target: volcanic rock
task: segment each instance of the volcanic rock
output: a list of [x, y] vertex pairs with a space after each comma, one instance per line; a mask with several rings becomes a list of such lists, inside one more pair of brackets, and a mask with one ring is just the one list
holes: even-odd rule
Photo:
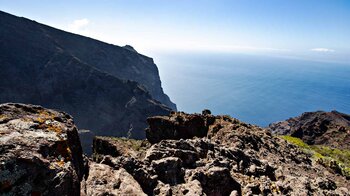
[[46, 109], [40, 106], [17, 104], [0, 104], [0, 195], [80, 195], [80, 183], [85, 171], [81, 145], [79, 139], [77, 129], [74, 124], [71, 116], [65, 113]]
[[324, 145], [335, 148], [342, 149], [350, 149], [350, 115], [345, 114], [335, 111], [327, 112], [319, 111], [317, 112], [307, 112], [298, 117], [288, 119], [284, 121], [273, 123], [269, 125], [269, 130], [276, 134], [283, 135], [290, 135], [294, 137], [298, 137], [308, 144], [313, 145]]
[[[146, 194], [151, 195], [327, 195], [331, 194], [338, 195], [348, 195], [347, 191], [350, 187], [349, 182], [344, 176], [340, 176], [313, 160], [312, 156], [296, 146], [279, 137], [272, 135], [270, 131], [256, 126], [244, 123], [228, 116], [214, 116], [207, 112], [201, 114], [186, 114], [182, 112], [174, 112], [168, 116], [157, 116], [148, 119], [150, 126], [147, 131], [147, 139], [151, 142], [151, 146], [147, 148], [138, 148], [140, 156], [135, 156], [131, 153], [124, 153], [112, 154], [110, 148], [99, 149], [99, 154], [94, 156], [95, 161], [99, 161], [116, 169], [123, 168], [134, 177]], [[112, 146], [123, 146], [125, 141], [116, 138]], [[96, 138], [107, 142], [111, 141], [104, 138]], [[190, 125], [187, 130], [186, 125]], [[122, 148], [124, 152], [127, 148]]]
[[159, 116], [151, 117], [147, 119], [149, 126], [146, 130], [146, 137], [150, 143], [156, 143], [162, 140], [167, 139], [188, 139], [192, 138], [196, 136], [198, 137], [202, 137], [206, 136], [208, 131], [209, 125], [214, 122], [214, 118], [211, 114], [210, 116], [210, 112], [204, 111], [209, 114], [203, 115], [197, 114], [189, 115], [185, 113], [181, 112], [175, 113], [177, 112], [173, 112], [168, 116]]
[[107, 165], [103, 164], [97, 164], [92, 162], [89, 166], [90, 170], [89, 171], [89, 175], [86, 181], [82, 181], [82, 191], [81, 195], [92, 196], [92, 195], [96, 196], [113, 195], [134, 195], [141, 196], [146, 195], [142, 190], [139, 184], [135, 180], [125, 169], [121, 168], [116, 170]]
[[[152, 141], [159, 141], [152, 144], [146, 141], [123, 138], [101, 137], [95, 137], [92, 159], [83, 158], [77, 130], [71, 117], [64, 113], [42, 108], [38, 106], [18, 104], [2, 104], [0, 108], [0, 195], [165, 195], [203, 195], [212, 196], [241, 195], [348, 195], [349, 185], [349, 180], [324, 166], [319, 162], [314, 160], [311, 154], [260, 127], [244, 123], [228, 116], [214, 116], [207, 112], [201, 115], [194, 114], [174, 113], [170, 117], [175, 119], [159, 125], [167, 130], [165, 125], [169, 125], [176, 133], [179, 128], [183, 131], [179, 139], [158, 136]], [[191, 125], [190, 137], [186, 135], [176, 116], [186, 116], [186, 119], [202, 119], [195, 122], [205, 122]], [[155, 125], [151, 130], [162, 131]], [[164, 116], [152, 118], [170, 119]], [[207, 135], [202, 136], [204, 129]]]

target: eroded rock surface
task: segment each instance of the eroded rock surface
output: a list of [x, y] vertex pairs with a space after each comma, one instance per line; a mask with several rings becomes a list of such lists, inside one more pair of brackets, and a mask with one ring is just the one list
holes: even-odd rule
[[[39, 106], [16, 104], [2, 104], [0, 108], [0, 195], [154, 195], [203, 195], [214, 196], [237, 195], [349, 195], [350, 183], [345, 177], [336, 174], [312, 159], [311, 155], [304, 152], [298, 147], [278, 137], [273, 136], [269, 131], [256, 126], [250, 125], [228, 116], [212, 116], [209, 111], [193, 115], [181, 113], [172, 113], [170, 117], [152, 117], [149, 121], [151, 126], [148, 131], [154, 131], [160, 135], [148, 134], [148, 137], [152, 142], [122, 138], [100, 137], [95, 137], [94, 142], [93, 156], [90, 161], [83, 157], [77, 130], [71, 117], [64, 113], [46, 109]], [[190, 129], [185, 129], [188, 124]], [[171, 132], [176, 133], [171, 136]]]
[[181, 112], [173, 112], [168, 116], [159, 116], [151, 117], [147, 119], [149, 126], [146, 130], [146, 136], [149, 142], [156, 143], [162, 140], [167, 139], [178, 139], [182, 138], [185, 139], [189, 139], [195, 137], [206, 137], [208, 130], [210, 124], [214, 123], [215, 118], [211, 115], [207, 114], [207, 111], [204, 111], [205, 115], [195, 114], [188, 114]]
[[81, 147], [77, 131], [72, 119], [68, 114], [51, 110], [45, 109], [39, 106], [18, 104], [0, 104], [0, 195], [80, 195], [80, 182], [84, 173], [84, 164]]
[[89, 166], [89, 175], [86, 181], [82, 181], [82, 191], [81, 195], [92, 196], [118, 195], [128, 195], [141, 196], [146, 195], [142, 190], [140, 186], [137, 182], [125, 169], [121, 168], [116, 170], [107, 165], [103, 164], [99, 164], [91, 162]]
[[[95, 161], [108, 165], [116, 170], [123, 168], [139, 183], [144, 193], [151, 195], [348, 195], [349, 181], [345, 178], [334, 173], [313, 160], [310, 154], [305, 153], [297, 147], [278, 137], [273, 136], [269, 131], [256, 126], [244, 123], [228, 116], [214, 116], [206, 111], [201, 114], [187, 114], [180, 112], [175, 112], [168, 116], [153, 117], [148, 119], [149, 127], [147, 131], [147, 139], [151, 142], [150, 147], [144, 148], [137, 148], [141, 156], [126, 152], [124, 146], [125, 140], [113, 140], [113, 147], [122, 146], [122, 150], [116, 150], [123, 153], [114, 154], [109, 150], [99, 149], [99, 156], [94, 156]], [[99, 140], [109, 141], [100, 136]]]

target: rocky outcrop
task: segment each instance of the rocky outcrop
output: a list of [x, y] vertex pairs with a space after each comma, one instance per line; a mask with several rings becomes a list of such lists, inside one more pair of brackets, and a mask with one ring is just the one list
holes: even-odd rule
[[89, 172], [90, 174], [86, 180], [82, 182], [82, 191], [81, 196], [91, 196], [120, 195], [128, 195], [143, 196], [147, 196], [142, 190], [139, 184], [134, 179], [131, 175], [122, 168], [115, 170], [109, 166], [104, 164], [99, 164], [91, 162], [89, 166]]
[[[0, 110], [0, 195], [131, 195], [213, 195], [217, 196], [226, 195], [348, 195], [349, 185], [349, 180], [329, 170], [318, 162], [313, 160], [310, 154], [304, 152], [299, 148], [278, 137], [272, 135], [269, 131], [256, 126], [250, 125], [228, 116], [213, 116], [208, 113], [191, 115], [182, 113], [174, 113], [169, 117], [153, 117], [149, 122], [172, 118], [177, 120], [165, 121], [172, 129], [167, 129], [163, 123], [157, 124], [167, 132], [173, 129], [176, 133], [183, 130], [182, 134], [170, 139], [166, 133], [164, 140], [157, 135], [153, 143], [146, 141], [123, 138], [101, 137], [95, 137], [94, 142], [93, 156], [91, 160], [83, 158], [77, 130], [71, 117], [67, 114], [43, 108], [39, 106], [18, 104], [2, 104]], [[184, 133], [182, 123], [187, 121], [191, 125], [188, 136]], [[154, 126], [148, 130], [154, 130], [159, 133], [163, 130]], [[192, 124], [190, 119], [205, 123]], [[176, 116], [186, 116], [185, 121]]]
[[287, 119], [289, 120], [274, 123], [269, 125], [269, 130], [276, 134], [283, 135], [290, 135], [294, 137], [298, 137], [308, 144], [313, 145], [324, 145], [335, 148], [342, 149], [350, 149], [350, 116], [336, 111], [326, 112], [319, 111], [317, 112], [307, 112], [298, 117]]
[[168, 116], [159, 116], [151, 117], [147, 119], [149, 126], [146, 130], [146, 136], [149, 142], [154, 143], [158, 142], [165, 139], [178, 139], [182, 138], [185, 139], [189, 139], [195, 137], [203, 137], [207, 135], [208, 129], [210, 124], [214, 123], [215, 118], [210, 115], [204, 114], [204, 116], [197, 114], [190, 115], [182, 112], [173, 112]]
[[77, 131], [72, 119], [68, 114], [51, 110], [45, 109], [39, 106], [16, 104], [0, 104], [0, 111], [0, 195], [80, 195], [80, 182], [85, 172], [84, 163], [81, 147]]
[[95, 138], [101, 143], [111, 143], [119, 153], [113, 155], [111, 148], [100, 148], [94, 158], [98, 163], [108, 165], [116, 170], [123, 168], [135, 179], [145, 193], [149, 195], [286, 195], [328, 195], [332, 194], [345, 195], [350, 187], [349, 182], [345, 177], [337, 175], [312, 159], [311, 155], [304, 152], [297, 147], [278, 137], [272, 135], [269, 131], [256, 126], [247, 124], [228, 116], [214, 116], [206, 111], [202, 115], [198, 114], [191, 115], [180, 112], [175, 112], [168, 116], [158, 116], [147, 119], [150, 125], [147, 131], [147, 138], [150, 142], [150, 147], [144, 148], [136, 148], [140, 156], [134, 153], [135, 149], [128, 151], [124, 144], [126, 140], [115, 139]]
[[53, 108], [67, 112], [73, 116], [79, 128], [92, 130], [98, 135], [121, 136], [127, 136], [128, 131], [132, 130], [131, 137], [136, 138], [146, 138], [143, 130], [147, 127], [146, 118], [155, 115], [166, 115], [176, 107], [163, 92], [157, 68], [152, 59], [133, 51], [128, 47], [121, 47], [108, 44], [89, 38], [69, 33], [23, 18], [17, 17], [0, 11], [0, 103], [13, 102], [36, 104], [49, 108]]

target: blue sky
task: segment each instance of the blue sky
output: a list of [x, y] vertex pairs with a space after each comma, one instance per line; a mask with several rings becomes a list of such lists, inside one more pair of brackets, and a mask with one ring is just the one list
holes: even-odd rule
[[35, 20], [42, 23], [72, 32], [88, 36], [118, 45], [132, 44], [138, 51], [150, 55], [156, 51], [202, 51], [248, 53], [260, 53], [265, 54], [346, 62], [350, 60], [350, 0], [344, 0], [195, 0], [74, 0], [44, 0], [0, 0], [0, 10]]

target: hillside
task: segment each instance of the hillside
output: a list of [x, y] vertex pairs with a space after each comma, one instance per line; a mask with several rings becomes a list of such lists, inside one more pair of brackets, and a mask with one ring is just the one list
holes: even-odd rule
[[325, 145], [334, 148], [342, 149], [346, 149], [350, 150], [350, 116], [336, 111], [326, 112], [320, 111], [315, 112], [305, 112], [300, 116], [288, 119], [284, 121], [273, 123], [269, 125], [269, 130], [276, 134], [281, 135], [288, 135], [299, 138], [309, 145]]
[[168, 114], [171, 109], [176, 110], [176, 107], [164, 93], [161, 87], [158, 70], [152, 59], [137, 53], [128, 47], [125, 48], [108, 44], [82, 36], [69, 33], [23, 18], [0, 12], [0, 103], [11, 102], [31, 103], [68, 112], [73, 115], [79, 128], [92, 130], [100, 135], [110, 135], [119, 136], [124, 135], [132, 128], [132, 138], [144, 138], [143, 130], [146, 126], [146, 117], [154, 115]]

